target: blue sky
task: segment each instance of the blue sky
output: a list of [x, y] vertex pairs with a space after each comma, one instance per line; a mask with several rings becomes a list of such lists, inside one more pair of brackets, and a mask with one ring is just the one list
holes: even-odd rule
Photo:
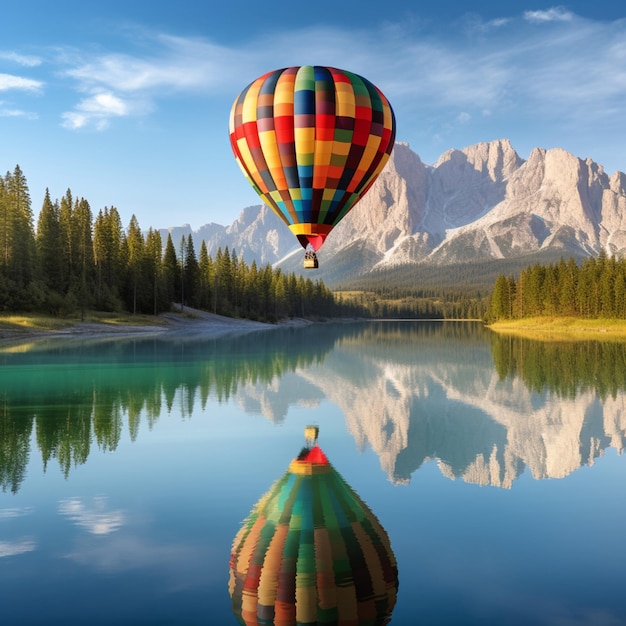
[[195, 228], [210, 222], [230, 225], [244, 207], [260, 202], [235, 164], [228, 141], [228, 116], [233, 99], [247, 84], [266, 71], [293, 65], [330, 65], [362, 74], [381, 88], [393, 105], [397, 119], [397, 140], [407, 142], [425, 163], [432, 164], [447, 150], [507, 137], [523, 159], [536, 147], [559, 147], [602, 164], [607, 172], [626, 171], [626, 8], [613, 0], [561, 4], [433, 1], [427, 4], [410, 0], [313, 0], [309, 3], [249, 0], [210, 2], [183, 0], [172, 2], [24, 0], [3, 7], [0, 25], [0, 172], [11, 171], [18, 163], [27, 177], [36, 218], [47, 186], [53, 199], [62, 197], [67, 188], [88, 200], [95, 215], [103, 206], [117, 206], [125, 226], [134, 213], [143, 229], [188, 224]]

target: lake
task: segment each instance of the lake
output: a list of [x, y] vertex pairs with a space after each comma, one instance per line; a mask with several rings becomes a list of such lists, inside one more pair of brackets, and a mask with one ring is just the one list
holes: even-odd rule
[[287, 328], [209, 339], [171, 335], [93, 340], [46, 340], [0, 345], [0, 588], [2, 625], [52, 624], [237, 625], [228, 589], [232, 542], [255, 505], [286, 472], [305, 444], [306, 426], [319, 426], [319, 445], [334, 468], [386, 531], [397, 565], [397, 602], [391, 608], [391, 624], [626, 625], [625, 563], [626, 493], [626, 344], [617, 342], [542, 343], [498, 336], [476, 323], [436, 322], [366, 322]]

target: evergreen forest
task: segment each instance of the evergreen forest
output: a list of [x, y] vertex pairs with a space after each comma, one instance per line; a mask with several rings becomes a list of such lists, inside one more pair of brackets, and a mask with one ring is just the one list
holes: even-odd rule
[[313, 319], [340, 317], [439, 319], [484, 319], [492, 321], [554, 315], [626, 319], [626, 260], [601, 254], [597, 257], [530, 264], [521, 269], [517, 278], [502, 273], [487, 287], [494, 268], [490, 264], [462, 269], [401, 267], [401, 273], [374, 273], [341, 286], [335, 293], [324, 284], [268, 265], [247, 264], [227, 247], [210, 256], [203, 240], [197, 253], [191, 235], [175, 246], [169, 234], [163, 243], [160, 232], [151, 227], [143, 232], [134, 214], [125, 228], [116, 207], [104, 207], [94, 216], [88, 201], [67, 191], [61, 199], [52, 199], [47, 189], [35, 224], [26, 177], [17, 164], [12, 172], [0, 177], [0, 313], [34, 312], [58, 316], [85, 315], [87, 311], [118, 312], [155, 315], [170, 310], [173, 302], [223, 315], [269, 322], [298, 316]]
[[283, 272], [270, 266], [257, 267], [256, 263], [246, 264], [232, 251], [219, 249], [215, 258], [209, 256], [204, 240], [197, 254], [191, 236], [184, 238], [176, 250], [169, 234], [164, 246], [159, 231], [150, 227], [145, 235], [134, 215], [125, 229], [118, 211], [114, 206], [100, 209], [94, 218], [87, 199], [74, 197], [69, 189], [61, 199], [52, 200], [47, 189], [35, 228], [30, 196], [26, 178], [18, 164], [13, 171], [0, 178], [0, 312], [37, 312], [60, 316], [80, 313], [82, 318], [88, 310], [153, 314], [170, 310], [173, 302], [223, 315], [270, 322], [297, 316], [313, 318], [364, 314], [357, 304], [339, 301], [323, 283]]
[[591, 319], [607, 318], [626, 319], [626, 258], [618, 259], [601, 251], [600, 256], [584, 258], [579, 264], [572, 258], [548, 264], [534, 264], [521, 271], [518, 278], [502, 275], [496, 278], [487, 314], [488, 321], [508, 320], [542, 316], [570, 316]]

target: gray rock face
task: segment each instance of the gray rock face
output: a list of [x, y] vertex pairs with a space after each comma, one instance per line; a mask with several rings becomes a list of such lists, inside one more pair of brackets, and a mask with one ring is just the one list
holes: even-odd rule
[[[348, 257], [347, 249], [357, 250], [363, 261], [358, 265], [362, 274], [376, 268], [418, 263], [442, 265], [492, 259], [506, 259], [547, 251], [568, 255], [597, 255], [602, 248], [610, 255], [622, 255], [626, 250], [626, 174], [616, 171], [610, 178], [600, 165], [588, 159], [583, 160], [561, 149], [534, 149], [527, 160], [521, 159], [506, 138], [445, 152], [433, 166], [427, 165], [406, 144], [397, 143], [388, 164], [368, 193], [330, 234], [323, 248], [325, 264], [331, 263], [334, 256]], [[266, 206], [247, 207], [235, 222], [226, 228], [211, 223], [193, 234], [196, 251], [204, 238], [210, 255], [221, 246], [234, 250], [248, 262], [276, 263], [300, 248], [285, 225]]]

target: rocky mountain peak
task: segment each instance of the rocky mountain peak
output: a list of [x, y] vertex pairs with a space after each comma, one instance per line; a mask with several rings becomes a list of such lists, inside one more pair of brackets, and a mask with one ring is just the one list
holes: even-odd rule
[[[534, 148], [526, 161], [518, 155], [507, 138], [444, 152], [434, 165], [426, 165], [407, 143], [397, 143], [385, 168], [371, 189], [331, 233], [321, 251], [321, 266], [332, 266], [334, 281], [367, 273], [374, 269], [411, 264], [442, 265], [539, 255], [594, 255], [603, 249], [617, 255], [626, 253], [626, 175], [618, 171], [609, 178], [601, 165], [588, 158], [583, 160], [560, 148]], [[247, 207], [235, 222], [228, 227], [206, 226], [193, 236], [205, 238], [210, 255], [226, 245], [249, 261], [279, 263], [299, 248], [289, 230], [266, 206]], [[299, 262], [284, 261], [286, 270], [299, 269]], [[316, 276], [326, 280], [323, 271]]]

